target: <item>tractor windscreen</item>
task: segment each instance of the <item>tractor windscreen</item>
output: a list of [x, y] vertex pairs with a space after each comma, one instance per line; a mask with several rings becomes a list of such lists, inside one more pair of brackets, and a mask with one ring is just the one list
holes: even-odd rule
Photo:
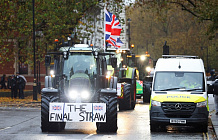
[[76, 73], [84, 73], [90, 76], [94, 75], [94, 73], [95, 75], [97, 70], [96, 61], [93, 55], [92, 54], [76, 53], [72, 53], [67, 60], [65, 60], [64, 64], [64, 68], [63, 73], [67, 76], [67, 80], [68, 79], [73, 75]]

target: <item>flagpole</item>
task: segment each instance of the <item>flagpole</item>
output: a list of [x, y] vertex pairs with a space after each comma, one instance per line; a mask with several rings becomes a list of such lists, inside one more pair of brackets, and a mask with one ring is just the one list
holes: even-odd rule
[[105, 14], [106, 6], [106, 2], [104, 5], [104, 13], [103, 11], [104, 15], [104, 44], [103, 42], [104, 46], [104, 53], [106, 50], [106, 44], [105, 35], [105, 31], [106, 17], [105, 16], [106, 12]]

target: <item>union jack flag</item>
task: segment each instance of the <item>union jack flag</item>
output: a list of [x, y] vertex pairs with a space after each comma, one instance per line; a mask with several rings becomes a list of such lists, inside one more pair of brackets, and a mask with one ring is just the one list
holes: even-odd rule
[[116, 47], [120, 48], [124, 43], [119, 39], [121, 38], [117, 38]]
[[52, 109], [55, 110], [61, 110], [61, 106], [57, 105], [59, 106], [54, 105], [53, 107], [52, 105]]
[[94, 106], [94, 110], [99, 110], [99, 111], [103, 110], [103, 106]]
[[105, 9], [105, 41], [106, 41], [113, 46], [116, 46], [117, 41], [117, 37], [118, 39], [120, 35], [122, 29], [118, 19], [117, 19], [115, 15], [109, 12]]

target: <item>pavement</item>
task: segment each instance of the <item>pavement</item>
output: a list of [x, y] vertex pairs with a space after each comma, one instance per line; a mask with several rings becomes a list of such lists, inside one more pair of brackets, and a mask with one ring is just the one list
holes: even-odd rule
[[12, 100], [11, 96], [11, 92], [10, 89], [0, 89], [0, 107], [14, 107], [19, 108], [23, 107], [30, 108], [40, 108], [41, 106], [41, 94], [37, 94], [37, 100], [33, 100], [33, 93], [34, 92], [30, 91], [25, 90], [24, 93], [24, 97], [25, 95], [24, 99], [19, 99], [17, 96], [16, 100], [14, 97]]
[[[10, 94], [10, 90], [6, 89], [0, 89], [0, 107], [9, 107], [26, 108], [40, 108], [41, 106], [41, 94], [37, 94], [37, 100], [33, 100], [33, 96], [32, 92], [28, 91], [25, 91], [25, 98], [23, 99], [11, 99]], [[215, 132], [216, 137], [217, 139], [218, 129], [218, 115], [215, 115], [216, 111], [215, 110], [213, 94], [208, 94], [208, 98], [209, 112], [209, 117], [211, 120], [212, 125]], [[210, 127], [209, 129], [211, 129]]]
[[218, 128], [218, 115], [214, 114], [216, 113], [215, 108], [213, 94], [208, 94], [208, 98], [209, 112], [209, 116], [211, 119], [212, 124], [216, 137], [217, 140]]

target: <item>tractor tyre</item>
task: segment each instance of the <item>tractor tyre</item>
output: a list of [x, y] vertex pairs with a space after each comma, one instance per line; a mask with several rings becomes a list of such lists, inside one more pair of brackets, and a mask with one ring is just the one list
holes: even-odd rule
[[58, 132], [62, 130], [64, 130], [66, 123], [67, 122], [49, 122], [49, 103], [52, 102], [56, 102], [60, 99], [58, 97], [50, 95], [42, 94], [41, 97], [41, 128], [42, 132]]
[[132, 93], [131, 91], [131, 109], [134, 110], [136, 103], [136, 80], [132, 80], [132, 82], [131, 87], [132, 85], [131, 89]]
[[143, 83], [143, 102], [145, 103], [149, 103], [150, 101], [151, 92], [150, 89], [150, 84], [146, 83]]
[[131, 84], [125, 83], [123, 87], [123, 98], [121, 99], [119, 99], [119, 109], [120, 111], [124, 110], [128, 110], [132, 109], [131, 106]]
[[100, 102], [102, 103], [106, 103], [106, 122], [97, 122], [96, 124], [97, 128], [97, 132], [116, 132], [118, 128], [117, 125], [117, 96], [109, 96], [111, 95], [106, 96], [100, 95]]

